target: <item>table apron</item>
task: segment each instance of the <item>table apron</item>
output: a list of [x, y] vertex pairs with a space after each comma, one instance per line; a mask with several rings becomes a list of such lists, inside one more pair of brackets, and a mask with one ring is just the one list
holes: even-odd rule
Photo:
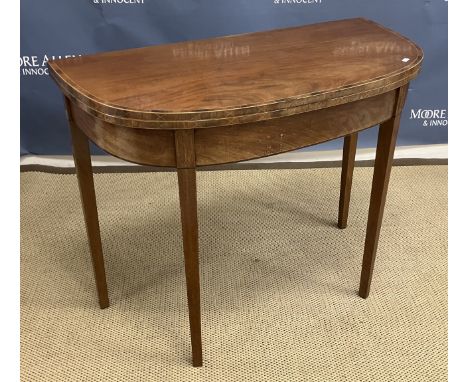
[[[380, 124], [395, 115], [397, 89], [382, 94], [336, 106], [304, 113], [264, 121], [220, 127], [194, 129], [195, 162], [196, 166], [222, 164], [264, 157], [290, 151], [341, 137]], [[94, 143], [109, 153], [127, 161], [145, 165], [177, 167], [174, 130], [130, 128], [109, 123], [89, 114], [71, 102], [72, 120]]]

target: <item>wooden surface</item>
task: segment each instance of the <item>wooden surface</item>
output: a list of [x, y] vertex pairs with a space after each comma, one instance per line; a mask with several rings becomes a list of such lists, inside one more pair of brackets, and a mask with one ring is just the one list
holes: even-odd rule
[[352, 180], [355, 161], [356, 148], [357, 148], [358, 133], [354, 133], [346, 136], [345, 135], [343, 149], [342, 172], [341, 175], [340, 196], [339, 203], [338, 226], [339, 228], [343, 229], [347, 227], [347, 223], [348, 217], [350, 200], [352, 184]]
[[197, 200], [194, 140], [193, 131], [189, 130], [180, 130], [175, 132], [175, 142], [177, 161], [177, 168], [183, 240], [185, 272], [186, 278], [192, 353], [192, 364], [197, 367], [202, 366], [201, 314], [200, 309], [200, 289], [199, 274], [198, 241]]
[[419, 72], [423, 52], [411, 41], [368, 20], [352, 19], [273, 31], [225, 37], [215, 39], [113, 52], [49, 62], [52, 76], [58, 83], [66, 97], [79, 183], [101, 307], [108, 304], [98, 220], [87, 137], [112, 155], [144, 165], [177, 167], [193, 365], [202, 366], [202, 356], [196, 179], [196, 167], [241, 161], [293, 150], [345, 136], [338, 227], [345, 228], [347, 220], [358, 131], [380, 124], [359, 295], [366, 298], [369, 293], [400, 117], [410, 81]]
[[72, 103], [71, 106], [71, 113], [77, 124], [90, 140], [110, 154], [130, 162], [146, 165], [165, 166], [176, 167], [176, 156], [174, 144], [174, 131], [170, 130], [142, 129], [130, 129], [123, 126], [111, 124], [103, 121], [87, 113]]
[[359, 131], [373, 126], [392, 117], [394, 109], [395, 90], [376, 96], [311, 112], [259, 122], [205, 129], [196, 129], [172, 130], [129, 128], [105, 122], [87, 113], [72, 103], [70, 107], [74, 119], [88, 137], [100, 147], [115, 156], [137, 164], [171, 167], [176, 167], [176, 150], [174, 146], [174, 132], [190, 132], [194, 135], [195, 159], [196, 166], [202, 166], [229, 163], [258, 158], [285, 152], [320, 143]]
[[368, 218], [366, 236], [360, 283], [359, 294], [362, 298], [367, 298], [369, 294], [380, 232], [391, 170], [395, 146], [400, 123], [400, 118], [407, 94], [408, 88], [408, 84], [398, 90], [395, 108], [394, 117], [380, 125], [376, 152], [370, 204]]
[[411, 80], [418, 73], [423, 55], [421, 49], [407, 39], [371, 21], [359, 18], [220, 38], [102, 53], [86, 56], [49, 61], [50, 73], [68, 97], [72, 98], [79, 107], [105, 121], [129, 127], [162, 128], [182, 128], [222, 126], [270, 119], [328, 107], [332, 99], [335, 104], [349, 102], [395, 89]]
[[260, 122], [215, 128], [195, 130], [195, 140], [196, 162], [198, 166], [226, 163], [263, 157], [289, 151], [323, 142], [356, 132], [373, 126], [392, 117], [394, 106], [395, 90], [381, 95], [337, 106], [306, 113]]
[[72, 117], [70, 101], [65, 100], [72, 140], [73, 149], [73, 153], [78, 182], [89, 245], [94, 272], [99, 304], [102, 309], [107, 308], [109, 304], [107, 285], [102, 247], [99, 225], [98, 213], [97, 208], [89, 145], [87, 137], [76, 125]]

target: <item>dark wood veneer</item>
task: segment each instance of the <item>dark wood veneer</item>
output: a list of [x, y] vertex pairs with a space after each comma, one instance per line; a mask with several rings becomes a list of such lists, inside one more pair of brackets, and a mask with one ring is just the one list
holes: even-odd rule
[[148, 47], [49, 61], [50, 72], [67, 96], [79, 102], [80, 107], [106, 121], [130, 127], [166, 128], [210, 127], [257, 121], [328, 107], [342, 97], [347, 103], [365, 97], [368, 92], [376, 91], [380, 93], [398, 88], [417, 76], [423, 56], [422, 50], [409, 40], [371, 21], [364, 19], [350, 19], [291, 28], [174, 44]]
[[423, 56], [422, 50], [409, 40], [371, 21], [359, 18], [299, 27], [189, 42], [110, 52], [49, 62], [50, 72], [65, 96], [77, 172], [100, 306], [104, 308], [109, 305], [88, 140], [92, 141], [111, 154], [131, 162], [147, 165], [177, 167], [193, 365], [202, 366], [202, 355], [196, 177], [196, 167], [247, 160], [297, 149], [345, 136], [338, 220], [338, 227], [345, 228], [347, 223], [358, 131], [380, 124], [359, 293], [365, 299], [369, 293], [399, 123], [409, 83], [419, 72]]

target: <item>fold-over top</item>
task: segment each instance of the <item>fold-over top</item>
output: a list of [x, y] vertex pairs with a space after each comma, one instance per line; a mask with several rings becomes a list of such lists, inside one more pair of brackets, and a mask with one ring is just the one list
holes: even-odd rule
[[129, 127], [164, 128], [210, 127], [265, 120], [305, 112], [364, 98], [392, 90], [408, 82], [418, 74], [423, 56], [422, 50], [408, 39], [371, 21], [360, 18], [329, 22], [284, 29], [109, 52], [50, 61], [49, 66], [51, 74], [67, 96], [76, 101], [77, 105], [100, 119]]

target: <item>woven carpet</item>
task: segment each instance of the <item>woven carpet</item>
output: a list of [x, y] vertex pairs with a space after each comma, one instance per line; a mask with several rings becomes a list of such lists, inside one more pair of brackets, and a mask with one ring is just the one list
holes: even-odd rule
[[111, 306], [103, 311], [98, 308], [79, 195], [75, 176], [27, 172], [21, 175], [21, 381], [237, 381], [443, 381], [447, 379], [447, 166], [417, 166], [393, 168], [370, 297], [366, 301], [357, 296], [372, 176], [371, 168], [355, 168], [348, 229], [336, 229], [340, 169], [205, 171], [198, 174], [202, 306], [203, 368], [192, 368], [190, 348], [176, 177], [175, 173], [97, 174], [95, 180]]

